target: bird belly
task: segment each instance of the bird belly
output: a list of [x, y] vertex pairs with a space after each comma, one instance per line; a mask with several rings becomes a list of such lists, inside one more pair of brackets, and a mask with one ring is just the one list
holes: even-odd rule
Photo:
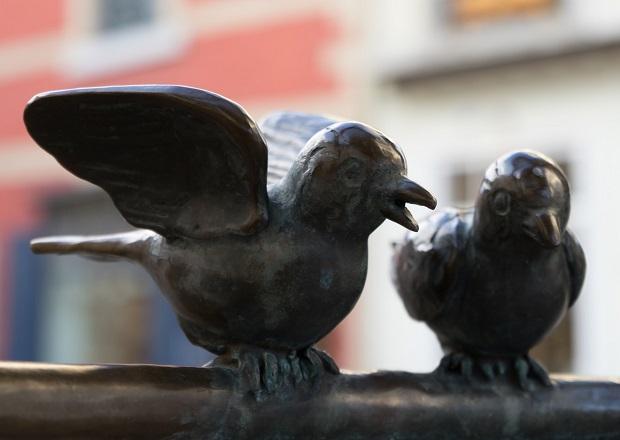
[[[470, 280], [459, 299], [441, 321], [434, 324], [444, 345], [454, 349], [482, 354], [503, 355], [524, 354], [552, 330], [566, 312], [570, 290], [569, 277], [565, 264], [552, 254], [545, 259], [534, 261], [527, 259], [520, 261], [511, 258], [511, 263], [486, 261], [470, 268]], [[477, 266], [485, 270], [476, 270]]]
[[[325, 252], [326, 246], [306, 246], [302, 251], [285, 242], [280, 246], [263, 246], [257, 249], [248, 249], [247, 243], [240, 242], [238, 246], [229, 241], [219, 246], [209, 245], [198, 249], [193, 257], [187, 259], [187, 252], [181, 252], [169, 259], [164, 282], [168, 296], [187, 335], [193, 343], [217, 352], [231, 344], [245, 344], [280, 349], [296, 349], [308, 347], [330, 332], [352, 309], [362, 290], [366, 272], [366, 254], [352, 255], [342, 251]], [[351, 262], [358, 260], [354, 268]]]

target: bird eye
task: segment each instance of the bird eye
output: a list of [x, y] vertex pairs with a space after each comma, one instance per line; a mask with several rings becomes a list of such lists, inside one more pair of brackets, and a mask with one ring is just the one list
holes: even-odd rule
[[350, 167], [352, 168], [346, 170], [345, 175], [345, 176], [348, 180], [352, 180], [356, 179], [359, 176], [360, 172], [359, 167]]
[[545, 172], [543, 168], [539, 167], [534, 167], [532, 171], [533, 174], [538, 177], [543, 177], [545, 174]]
[[492, 200], [492, 204], [494, 212], [499, 215], [503, 216], [508, 214], [510, 210], [511, 199], [510, 194], [505, 191], [497, 191], [493, 196]]
[[340, 173], [344, 180], [346, 185], [357, 185], [363, 180], [364, 176], [364, 172], [363, 165], [356, 159], [350, 158], [341, 166]]

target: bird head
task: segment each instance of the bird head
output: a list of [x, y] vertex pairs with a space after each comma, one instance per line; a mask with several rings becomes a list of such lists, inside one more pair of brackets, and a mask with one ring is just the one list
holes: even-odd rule
[[568, 221], [570, 209], [570, 190], [565, 174], [555, 162], [542, 154], [529, 151], [516, 151], [503, 156], [487, 169], [476, 204], [476, 229], [485, 239], [513, 243], [517, 240], [527, 243], [533, 243], [549, 248], [560, 245]]
[[357, 122], [340, 122], [331, 125], [315, 134], [307, 143], [292, 172], [298, 186], [299, 199], [304, 220], [332, 231], [369, 234], [387, 218], [413, 231], [418, 231], [418, 225], [405, 205], [411, 203], [434, 209], [437, 201], [428, 191], [406, 177], [406, 163], [402, 151], [384, 135], [368, 126]]

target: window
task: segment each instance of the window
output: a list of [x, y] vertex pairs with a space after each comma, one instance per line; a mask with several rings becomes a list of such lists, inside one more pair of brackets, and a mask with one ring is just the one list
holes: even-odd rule
[[76, 38], [67, 38], [61, 61], [62, 70], [69, 78], [78, 79], [83, 82], [92, 78], [113, 75], [135, 69], [143, 69], [156, 63], [168, 62], [177, 59], [185, 50], [190, 36], [180, 18], [184, 9], [183, 2], [173, 2], [166, 0], [94, 0], [90, 1], [69, 1], [71, 26]]
[[558, 0], [450, 0], [450, 12], [455, 22], [462, 24], [467, 24], [477, 22], [486, 22], [499, 20], [509, 18], [544, 14], [550, 12], [555, 6]]
[[151, 0], [98, 0], [98, 28], [103, 32], [109, 32], [126, 29], [134, 26], [149, 23], [155, 18], [155, 1]]
[[[29, 250], [26, 239], [19, 236], [13, 256], [23, 270], [17, 271], [12, 285], [20, 287], [13, 294], [11, 302], [15, 319], [10, 323], [9, 345], [11, 359], [60, 362], [113, 363], [153, 362], [166, 364], [203, 365], [214, 357], [206, 351], [192, 345], [182, 333], [172, 309], [144, 269], [127, 262], [94, 262], [78, 256], [35, 256]], [[30, 238], [37, 235], [98, 234], [130, 229], [104, 192], [95, 190], [52, 196], [46, 200], [44, 229], [26, 235]]]

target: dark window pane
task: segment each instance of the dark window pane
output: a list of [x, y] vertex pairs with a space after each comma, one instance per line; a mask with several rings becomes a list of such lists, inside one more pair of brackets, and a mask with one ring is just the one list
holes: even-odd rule
[[147, 23], [153, 19], [154, 15], [154, 8], [155, 4], [154, 0], [98, 0], [99, 10], [99, 29], [105, 32], [128, 28], [132, 26]]
[[[21, 326], [22, 331], [34, 333], [29, 340], [15, 345], [12, 355], [18, 358], [57, 362], [115, 363], [152, 362], [187, 365], [203, 365], [213, 357], [208, 352], [192, 345], [182, 333], [172, 309], [144, 269], [127, 262], [97, 262], [74, 255], [61, 256], [36, 256], [41, 280], [32, 279], [22, 288], [30, 298], [21, 298], [21, 309], [30, 308], [19, 315], [29, 315], [31, 320], [37, 318], [36, 326]], [[49, 197], [45, 206], [45, 228], [36, 235], [101, 234], [131, 229], [118, 212], [107, 195], [101, 191], [90, 190]], [[33, 298], [37, 294], [28, 291], [38, 289], [40, 298]], [[23, 266], [32, 270], [33, 266]]]

